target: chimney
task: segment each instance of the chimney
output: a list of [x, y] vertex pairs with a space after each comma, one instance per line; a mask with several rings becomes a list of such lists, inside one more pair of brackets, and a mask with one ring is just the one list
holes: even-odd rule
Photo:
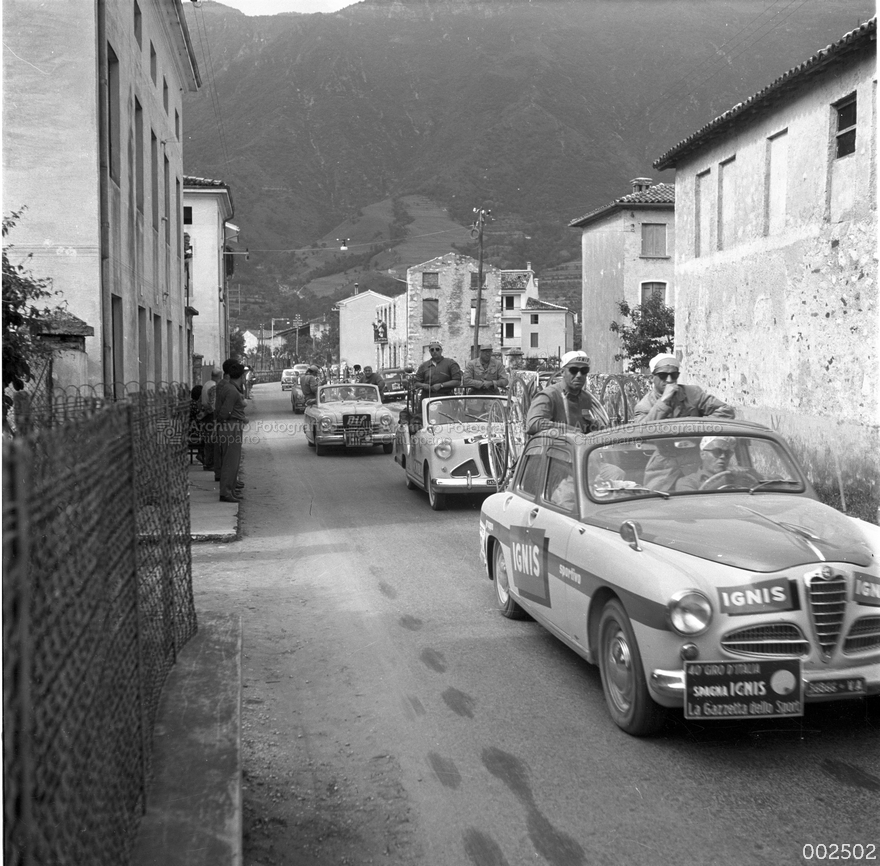
[[639, 177], [631, 180], [632, 192], [636, 193], [644, 191], [650, 188], [652, 184], [652, 178]]
[[531, 262], [529, 261], [527, 261], [526, 266], [526, 270], [531, 271]]

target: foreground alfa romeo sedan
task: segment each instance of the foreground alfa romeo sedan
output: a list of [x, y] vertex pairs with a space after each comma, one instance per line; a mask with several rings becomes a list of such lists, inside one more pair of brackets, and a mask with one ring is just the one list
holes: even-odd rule
[[880, 693], [880, 527], [852, 518], [819, 502], [785, 441], [767, 428], [749, 422], [692, 419], [625, 426], [594, 434], [543, 433], [527, 441], [507, 490], [490, 495], [481, 506], [480, 553], [502, 614], [511, 619], [527, 613], [590, 663], [599, 665], [607, 705], [615, 724], [632, 735], [655, 733], [669, 708], [682, 708], [686, 718], [701, 720], [801, 716], [806, 702], [865, 698]]
[[304, 429], [308, 444], [314, 447], [316, 455], [320, 456], [326, 453], [326, 446], [367, 447], [381, 445], [385, 453], [390, 454], [393, 446], [395, 424], [391, 411], [383, 406], [377, 385], [338, 384], [319, 386], [316, 403], [305, 408]]
[[407, 489], [421, 488], [427, 492], [430, 506], [435, 510], [445, 510], [448, 495], [484, 494], [494, 492], [497, 488], [489, 461], [488, 429], [490, 409], [495, 402], [499, 408], [506, 404], [506, 396], [475, 395], [424, 398], [414, 412], [403, 412], [394, 442], [394, 460], [404, 468]]

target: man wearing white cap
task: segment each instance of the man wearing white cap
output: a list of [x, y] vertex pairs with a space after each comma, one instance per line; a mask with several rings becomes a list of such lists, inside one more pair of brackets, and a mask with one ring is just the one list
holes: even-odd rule
[[585, 433], [606, 428], [610, 423], [607, 413], [597, 398], [586, 388], [587, 378], [590, 368], [590, 358], [580, 350], [564, 354], [561, 360], [562, 380], [549, 386], [535, 396], [531, 403], [526, 420], [526, 432], [530, 435], [549, 429], [578, 430]]
[[702, 417], [711, 416], [725, 418], [735, 418], [734, 409], [695, 385], [683, 385], [678, 382], [680, 371], [680, 361], [673, 355], [663, 353], [652, 358], [649, 364], [653, 386], [635, 406], [633, 421], [638, 422], [647, 422], [684, 417]]
[[491, 343], [481, 344], [479, 357], [471, 360], [466, 363], [462, 381], [463, 387], [467, 389], [467, 393], [480, 395], [498, 393], [507, 387], [509, 382], [504, 366], [498, 359], [492, 358], [493, 348]]

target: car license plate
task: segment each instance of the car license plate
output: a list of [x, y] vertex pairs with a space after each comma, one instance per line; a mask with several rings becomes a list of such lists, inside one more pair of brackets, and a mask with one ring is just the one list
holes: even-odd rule
[[346, 446], [372, 445], [372, 430], [371, 417], [368, 415], [357, 415], [351, 414], [343, 416], [343, 424], [344, 442]]
[[809, 681], [805, 683], [805, 696], [810, 697], [845, 697], [865, 695], [866, 691], [865, 679], [861, 677], [844, 677], [840, 678]]
[[804, 712], [804, 694], [802, 674], [802, 662], [799, 658], [734, 662], [728, 661], [711, 661], [685, 662], [685, 719], [757, 718], [803, 716]]

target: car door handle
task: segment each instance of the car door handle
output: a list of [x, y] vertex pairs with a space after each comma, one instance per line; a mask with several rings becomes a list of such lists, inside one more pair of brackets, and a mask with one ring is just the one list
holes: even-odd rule
[[533, 523], [537, 517], [539, 513], [540, 509], [535, 507], [528, 515], [529, 524]]

